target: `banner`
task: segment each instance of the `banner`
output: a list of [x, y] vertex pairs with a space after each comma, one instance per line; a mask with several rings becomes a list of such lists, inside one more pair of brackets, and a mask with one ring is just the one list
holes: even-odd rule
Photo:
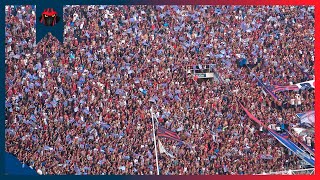
[[260, 125], [266, 127], [263, 123], [248, 111], [242, 104], [243, 103], [238, 102], [239, 105], [240, 103], [241, 108], [245, 111], [249, 118], [253, 120]]
[[258, 81], [258, 86], [260, 86], [264, 89], [262, 91], [266, 92], [264, 93], [269, 93], [273, 99], [274, 98], [276, 100], [278, 100], [278, 98], [270, 88], [269, 88], [265, 85], [255, 76], [255, 77]]
[[289, 90], [293, 91], [297, 91], [299, 90], [298, 86], [294, 85], [284, 86], [273, 85], [275, 86], [271, 86], [269, 87], [273, 93], [285, 91], [291, 91]]
[[309, 80], [311, 81], [307, 81], [300, 83], [294, 84], [300, 89], [304, 89], [315, 88], [315, 81], [313, 80]]
[[[306, 129], [302, 128], [293, 128], [293, 130], [297, 133], [299, 137], [297, 139], [300, 145], [307, 150], [310, 154], [314, 155], [314, 150], [306, 145], [305, 143], [300, 140], [302, 139], [300, 139], [302, 134], [300, 134], [304, 131], [306, 131]], [[287, 130], [285, 131], [289, 134], [290, 134], [290, 136], [294, 137], [296, 136]]]
[[158, 137], [162, 137], [167, 138], [178, 141], [181, 141], [181, 139], [178, 135], [178, 134], [167, 129], [163, 127], [159, 126], [158, 131], [157, 129], [157, 133]]
[[300, 119], [300, 123], [305, 125], [309, 127], [314, 127], [315, 119], [315, 112], [313, 111], [307, 111], [309, 112], [299, 113], [295, 115]]
[[280, 134], [283, 138], [288, 139], [289, 137], [289, 136], [288, 132], [285, 132]]
[[273, 93], [285, 91], [297, 91], [301, 89], [306, 89], [315, 88], [315, 81], [313, 80], [309, 80], [311, 81], [307, 81], [299, 83], [293, 85], [283, 86], [276, 85], [272, 86], [269, 87]]
[[164, 153], [170, 157], [173, 158], [175, 158], [173, 155], [166, 151], [166, 150], [162, 144], [160, 140], [158, 140], [159, 148], [159, 150], [161, 154]]
[[261, 122], [262, 121], [258, 119], [254, 116], [239, 102], [238, 103], [246, 113], [250, 119], [254, 120], [256, 122], [260, 125], [266, 128], [269, 132], [271, 134], [282, 144], [303, 160], [314, 167], [314, 158], [309, 155], [304, 151], [298, 147], [298, 146], [288, 139], [287, 139], [284, 137], [283, 137], [274, 131], [270, 129]]
[[277, 102], [278, 98], [264, 83], [255, 75], [256, 74], [252, 72], [251, 68], [247, 65], [245, 66], [250, 70], [250, 74], [251, 74], [253, 75], [256, 80], [257, 78], [258, 84], [258, 86], [261, 86], [263, 88], [262, 91], [264, 94], [267, 93], [269, 93]]
[[310, 155], [308, 154], [291, 141], [287, 139], [284, 138], [272, 130], [269, 130], [270, 134], [271, 134], [282, 144], [287, 148], [290, 150], [296, 155], [309, 164], [314, 167], [314, 158]]

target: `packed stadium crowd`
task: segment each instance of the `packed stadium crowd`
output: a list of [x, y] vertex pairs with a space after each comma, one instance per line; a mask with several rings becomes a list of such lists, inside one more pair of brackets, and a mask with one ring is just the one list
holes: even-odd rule
[[[35, 38], [35, 6], [6, 6], [6, 151], [16, 155], [19, 160], [35, 169], [40, 174], [133, 174], [144, 175], [157, 173], [153, 137], [152, 116], [156, 122], [156, 127], [163, 127], [178, 134], [182, 141], [178, 142], [171, 139], [157, 137], [166, 149], [173, 157], [158, 152], [160, 175], [257, 174], [267, 172], [301, 168], [300, 159], [285, 148], [263, 128], [250, 119], [239, 105], [239, 102], [267, 126], [280, 131], [300, 126], [296, 113], [314, 110], [314, 89], [308, 89], [276, 93], [277, 99], [271, 97], [263, 88], [275, 85], [288, 85], [314, 79], [314, 9], [310, 6], [100, 6], [65, 6], [63, 15], [64, 23], [64, 42], [62, 43], [49, 34], [36, 45]], [[186, 67], [191, 66], [200, 70], [204, 64], [212, 64], [212, 69], [219, 76], [218, 80], [197, 81], [192, 74], [188, 74]], [[314, 148], [314, 135], [308, 138], [310, 148]], [[238, 64], [243, 60], [247, 61], [245, 66]], [[291, 137], [295, 143], [298, 137]]]

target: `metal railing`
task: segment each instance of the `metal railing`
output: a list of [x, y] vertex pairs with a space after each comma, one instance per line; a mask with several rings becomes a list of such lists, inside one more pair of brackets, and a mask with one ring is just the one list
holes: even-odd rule
[[193, 74], [198, 73], [213, 72], [214, 67], [215, 69], [215, 64], [198, 64], [196, 65], [190, 65], [185, 67], [185, 68], [187, 72], [187, 73], [191, 73]]

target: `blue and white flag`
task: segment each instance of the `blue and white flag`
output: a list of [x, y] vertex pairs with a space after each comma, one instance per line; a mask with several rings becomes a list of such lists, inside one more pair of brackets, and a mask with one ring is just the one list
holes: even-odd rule
[[315, 112], [313, 111], [307, 111], [309, 112], [305, 112], [296, 114], [296, 116], [300, 119], [300, 123], [305, 125], [309, 127], [314, 127], [315, 119]]
[[275, 132], [271, 130], [268, 131], [282, 144], [303, 160], [310, 165], [314, 167], [315, 165], [314, 158], [308, 154], [291, 141], [289, 139], [285, 139], [285, 138]]
[[285, 91], [299, 91], [300, 89], [304, 90], [313, 89], [315, 88], [315, 81], [313, 80], [309, 80], [311, 81], [307, 81], [291, 85], [284, 86], [276, 85], [270, 86], [269, 88], [273, 93]]

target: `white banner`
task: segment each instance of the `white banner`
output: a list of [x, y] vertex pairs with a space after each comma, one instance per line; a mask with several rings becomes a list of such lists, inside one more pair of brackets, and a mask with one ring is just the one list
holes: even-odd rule
[[160, 153], [164, 153], [170, 157], [173, 158], [175, 158], [173, 155], [166, 151], [166, 150], [162, 144], [160, 140], [158, 140], [159, 148]]

